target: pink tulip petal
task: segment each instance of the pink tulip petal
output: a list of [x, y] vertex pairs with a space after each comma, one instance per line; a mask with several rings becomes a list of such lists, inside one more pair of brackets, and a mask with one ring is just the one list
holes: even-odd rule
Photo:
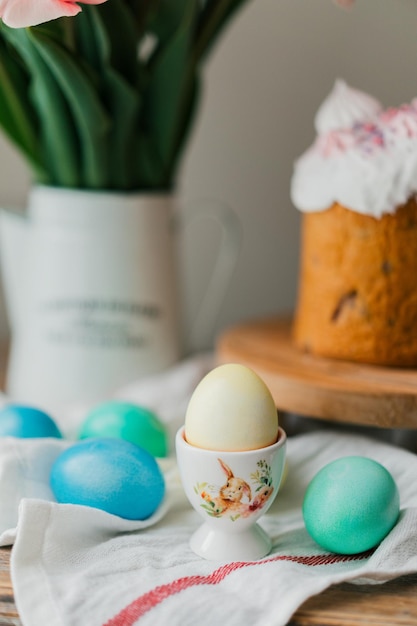
[[[0, 0], [0, 17], [4, 23], [13, 28], [18, 28], [36, 25], [65, 16], [69, 17], [74, 16], [81, 11], [81, 7], [73, 0]], [[107, 0], [78, 0], [87, 4], [99, 4]]]

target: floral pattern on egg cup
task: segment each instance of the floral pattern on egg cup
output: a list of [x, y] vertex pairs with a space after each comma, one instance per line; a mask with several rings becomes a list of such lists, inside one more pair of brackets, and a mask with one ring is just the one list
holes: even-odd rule
[[235, 521], [240, 517], [248, 517], [263, 507], [275, 491], [272, 482], [271, 466], [263, 458], [257, 462], [257, 470], [251, 473], [252, 488], [244, 479], [234, 476], [232, 469], [219, 457], [218, 462], [226, 475], [226, 483], [220, 487], [206, 482], [196, 484], [194, 489], [200, 496], [204, 502], [200, 505], [211, 517], [220, 517], [227, 514], [231, 521]]

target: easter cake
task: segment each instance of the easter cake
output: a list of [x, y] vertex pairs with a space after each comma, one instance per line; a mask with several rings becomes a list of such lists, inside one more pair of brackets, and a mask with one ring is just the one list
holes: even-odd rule
[[317, 136], [314, 143], [296, 162], [291, 187], [292, 202], [302, 213], [302, 229], [299, 290], [293, 329], [294, 342], [301, 349], [316, 355], [387, 366], [410, 367], [417, 364], [417, 99], [408, 104], [386, 110], [372, 97], [338, 81], [318, 111], [315, 122]]

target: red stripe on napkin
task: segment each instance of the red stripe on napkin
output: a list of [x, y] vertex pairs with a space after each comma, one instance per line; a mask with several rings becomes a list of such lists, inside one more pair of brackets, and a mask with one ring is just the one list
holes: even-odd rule
[[102, 626], [132, 626], [142, 616], [167, 598], [193, 586], [218, 584], [231, 573], [242, 568], [255, 566], [278, 561], [289, 561], [308, 566], [319, 566], [364, 559], [372, 554], [372, 550], [360, 554], [350, 555], [341, 555], [331, 554], [307, 556], [301, 556], [281, 555], [261, 561], [241, 562], [232, 562], [217, 569], [208, 575], [202, 576], [196, 575], [183, 577], [166, 584], [156, 587], [152, 590], [147, 592], [133, 601]]

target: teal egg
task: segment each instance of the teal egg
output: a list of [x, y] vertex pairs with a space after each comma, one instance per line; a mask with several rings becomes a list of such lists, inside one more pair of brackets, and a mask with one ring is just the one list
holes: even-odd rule
[[142, 520], [151, 516], [162, 502], [165, 492], [165, 483], [163, 475], [154, 457], [145, 450], [130, 442], [114, 438], [95, 438], [76, 443], [69, 447], [58, 456], [51, 468], [50, 479], [51, 488], [58, 502], [76, 504], [97, 508], [126, 519], [135, 520]]
[[0, 410], [0, 437], [9, 436], [13, 436], [19, 438], [42, 438], [47, 437], [62, 438], [62, 435], [54, 420], [45, 412], [35, 407], [17, 404], [9, 404]]
[[341, 554], [356, 554], [377, 546], [396, 524], [399, 514], [399, 494], [397, 486], [391, 474], [380, 464], [372, 459], [360, 456], [347, 456], [327, 464], [314, 477], [308, 486], [304, 497], [302, 510], [306, 528], [311, 537], [325, 550]]
[[104, 403], [93, 408], [84, 421], [79, 432], [79, 439], [83, 439], [95, 437], [113, 437], [123, 439], [140, 446], [156, 457], [164, 457], [168, 455], [168, 436], [165, 428], [153, 411], [135, 404], [116, 400]]

